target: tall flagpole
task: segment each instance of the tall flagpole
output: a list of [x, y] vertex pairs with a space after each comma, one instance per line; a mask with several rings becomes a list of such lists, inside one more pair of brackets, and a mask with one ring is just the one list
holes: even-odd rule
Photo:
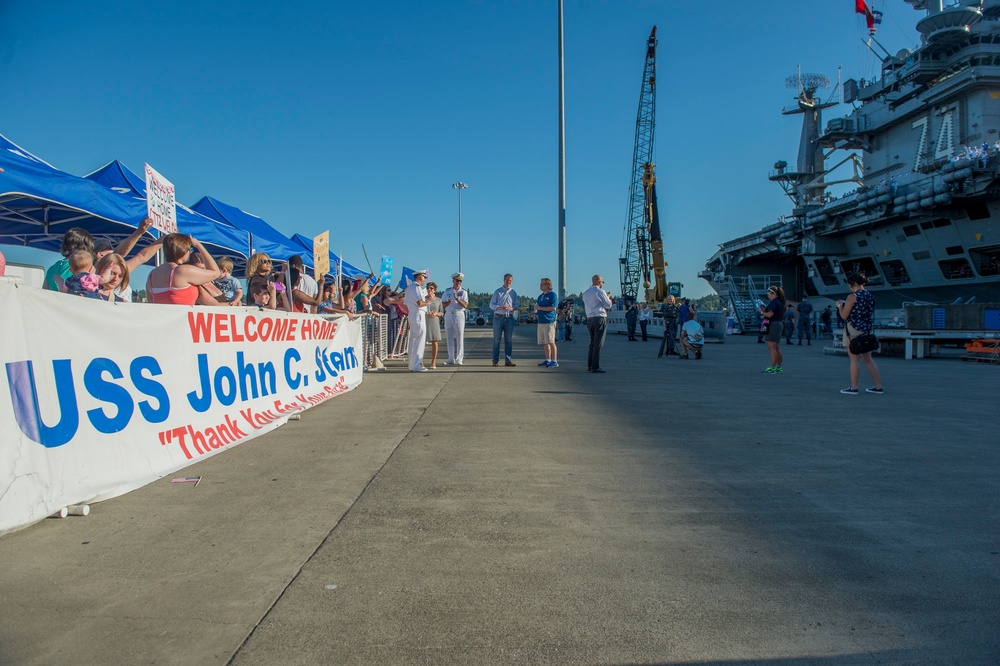
[[559, 184], [558, 189], [558, 293], [560, 300], [566, 298], [566, 205], [565, 182], [565, 145], [564, 104], [564, 55], [563, 32], [563, 0], [558, 1], [558, 101], [558, 153]]

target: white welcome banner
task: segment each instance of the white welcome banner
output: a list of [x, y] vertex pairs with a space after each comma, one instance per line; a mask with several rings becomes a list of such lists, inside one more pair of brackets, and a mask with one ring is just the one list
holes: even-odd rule
[[107, 302], [22, 286], [0, 279], [0, 362], [0, 534], [25, 526], [70, 505], [111, 498], [134, 489], [278, 427], [292, 415], [359, 386], [363, 376], [360, 326], [344, 317], [331, 318], [246, 308], [215, 308]]

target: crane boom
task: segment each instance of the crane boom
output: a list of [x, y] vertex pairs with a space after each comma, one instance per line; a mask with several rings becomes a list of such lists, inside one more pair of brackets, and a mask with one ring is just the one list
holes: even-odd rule
[[[666, 298], [666, 288], [661, 236], [656, 211], [655, 179], [652, 162], [654, 142], [655, 118], [656, 50], [656, 27], [654, 26], [647, 40], [645, 61], [636, 122], [634, 147], [627, 221], [623, 237], [620, 264], [622, 297], [627, 301], [636, 301], [639, 295], [640, 280], [644, 289], [643, 298], [648, 301], [660, 301]], [[652, 268], [657, 287], [651, 292], [650, 272]]]
[[643, 273], [645, 293], [645, 300], [652, 304], [662, 304], [668, 296], [668, 286], [665, 273], [666, 261], [664, 261], [662, 236], [659, 222], [654, 170], [655, 164], [647, 163], [643, 165], [644, 171], [643, 181], [644, 195], [644, 221], [649, 239], [650, 261], [655, 285], [651, 288], [648, 272]]

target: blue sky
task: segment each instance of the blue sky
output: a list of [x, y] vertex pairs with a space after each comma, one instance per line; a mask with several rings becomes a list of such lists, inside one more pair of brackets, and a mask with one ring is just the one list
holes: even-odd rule
[[[492, 291], [510, 271], [521, 293], [534, 296], [540, 276], [557, 277], [557, 5], [555, 0], [471, 0], [262, 3], [255, 0], [163, 3], [0, 0], [0, 133], [64, 171], [82, 175], [118, 158], [137, 173], [147, 161], [176, 185], [179, 201], [190, 205], [206, 194], [260, 216], [287, 235], [331, 232], [331, 249], [364, 267], [363, 244], [376, 270], [383, 253], [408, 267], [427, 267], [439, 282], [458, 268], [458, 202], [452, 182], [469, 183], [462, 196], [464, 273], [470, 290]], [[693, 3], [645, 0], [565, 0], [568, 292], [583, 291], [596, 271], [618, 293], [618, 261], [626, 218], [635, 121], [647, 35], [658, 25], [656, 161], [668, 280], [684, 282], [687, 296], [712, 292], [696, 275], [721, 242], [771, 223], [791, 208], [781, 189], [766, 178], [778, 158], [794, 164], [799, 132], [798, 116], [782, 117], [780, 108], [792, 105], [794, 92], [783, 85], [797, 67], [830, 77], [872, 77], [879, 64], [862, 43], [867, 31], [851, 0]], [[875, 0], [886, 16], [878, 37], [891, 52], [916, 45], [915, 21], [922, 15], [901, 0]], [[9, 260], [43, 263], [53, 257], [2, 247]], [[827, 111], [826, 118], [848, 112], [840, 107]]]

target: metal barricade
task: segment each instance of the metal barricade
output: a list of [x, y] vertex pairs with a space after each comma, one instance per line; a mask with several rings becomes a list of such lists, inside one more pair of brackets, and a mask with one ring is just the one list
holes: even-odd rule
[[362, 324], [364, 362], [366, 368], [376, 368], [381, 365], [381, 361], [385, 360], [388, 354], [387, 340], [388, 320], [387, 315], [371, 314], [364, 314]]
[[403, 316], [398, 321], [398, 329], [396, 333], [394, 345], [388, 357], [394, 359], [400, 359], [405, 358], [408, 354], [409, 322], [408, 317]]

